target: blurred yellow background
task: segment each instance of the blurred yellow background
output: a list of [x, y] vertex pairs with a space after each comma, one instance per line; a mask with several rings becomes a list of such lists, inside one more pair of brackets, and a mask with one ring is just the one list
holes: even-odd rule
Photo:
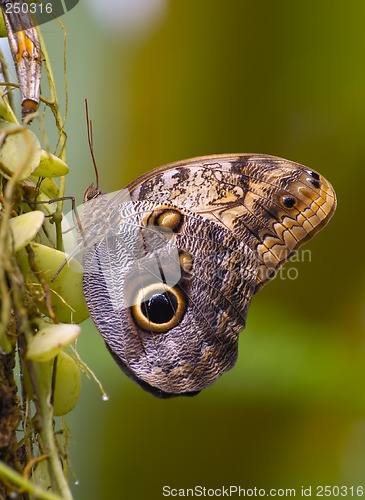
[[[81, 401], [68, 420], [71, 428], [71, 462], [75, 478], [75, 500], [161, 499], [164, 484], [177, 488], [239, 485], [246, 488], [296, 488], [298, 497], [301, 486], [332, 485], [365, 486], [365, 275], [364, 271], [365, 99], [365, 2], [353, 0], [262, 1], [154, 0], [156, 10], [146, 11], [146, 2], [135, 1], [133, 19], [127, 11], [115, 16], [106, 2], [99, 2], [99, 13], [90, 2], [83, 1], [62, 18], [67, 30], [70, 110], [68, 121], [68, 162], [72, 168], [66, 189], [81, 201], [83, 191], [94, 178], [86, 137], [84, 98], [88, 97], [94, 128], [94, 146], [103, 189], [113, 192], [152, 167], [197, 155], [247, 152], [266, 153], [288, 158], [316, 169], [332, 182], [338, 194], [338, 210], [328, 227], [306, 246], [312, 259], [285, 265], [297, 268], [297, 279], [290, 279], [285, 273], [255, 296], [248, 317], [248, 325], [240, 340], [239, 358], [235, 368], [195, 398], [159, 401], [140, 389], [120, 372], [90, 321], [84, 323], [79, 348], [81, 355], [100, 377], [111, 399], [104, 403], [96, 384], [84, 378]], [[62, 33], [55, 22], [42, 26], [61, 94], [63, 80]]]

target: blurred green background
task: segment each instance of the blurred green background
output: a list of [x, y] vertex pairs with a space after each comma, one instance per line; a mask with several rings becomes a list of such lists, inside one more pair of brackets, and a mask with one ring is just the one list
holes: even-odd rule
[[[365, 486], [365, 321], [364, 222], [365, 140], [365, 4], [362, 0], [252, 1], [164, 0], [144, 2], [119, 1], [135, 11], [114, 16], [107, 2], [98, 2], [99, 13], [92, 2], [83, 0], [62, 20], [67, 29], [69, 98], [68, 161], [73, 170], [68, 177], [67, 191], [81, 200], [83, 191], [94, 178], [86, 138], [84, 98], [88, 98], [94, 126], [94, 146], [103, 189], [116, 191], [140, 174], [156, 166], [193, 156], [217, 153], [257, 152], [283, 156], [317, 169], [333, 183], [338, 195], [338, 211], [328, 227], [304, 248], [311, 250], [311, 261], [288, 263], [285, 269], [297, 268], [298, 278], [292, 281], [285, 272], [256, 296], [249, 311], [247, 327], [240, 340], [239, 358], [236, 367], [196, 398], [160, 401], [145, 393], [119, 371], [90, 321], [84, 324], [78, 351], [101, 379], [111, 399], [104, 403], [96, 384], [85, 378], [80, 402], [68, 419], [71, 430], [71, 459], [75, 500], [161, 499], [163, 484], [182, 489], [199, 485], [209, 488], [233, 485], [262, 488], [296, 488], [298, 497], [301, 486], [330, 485]], [[61, 95], [63, 82], [62, 33], [55, 21], [42, 26]]]

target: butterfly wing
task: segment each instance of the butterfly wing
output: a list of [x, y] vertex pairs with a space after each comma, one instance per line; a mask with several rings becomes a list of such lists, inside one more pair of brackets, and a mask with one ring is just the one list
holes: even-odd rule
[[[90, 313], [113, 355], [123, 370], [143, 387], [158, 396], [196, 393], [213, 382], [223, 373], [233, 366], [237, 355], [238, 334], [244, 327], [248, 307], [255, 288], [258, 269], [256, 257], [247, 245], [236, 239], [231, 232], [200, 216], [183, 210], [178, 211], [181, 221], [178, 230], [169, 232], [149, 224], [147, 220], [161, 214], [161, 205], [149, 202], [127, 202], [112, 209], [111, 225], [114, 229], [84, 251], [84, 292]], [[171, 206], [164, 206], [164, 213], [172, 210]]]
[[132, 199], [148, 199], [152, 201], [167, 201], [202, 215], [233, 232], [237, 238], [244, 241], [257, 255], [260, 262], [257, 289], [275, 276], [277, 270], [302, 244], [310, 239], [328, 223], [336, 208], [336, 196], [333, 188], [327, 180], [317, 172], [292, 161], [268, 155], [244, 154], [240, 155], [223, 155], [194, 158], [183, 162], [178, 162], [149, 172], [129, 185]]
[[84, 291], [90, 314], [114, 357], [125, 372], [147, 390], [160, 397], [195, 394], [212, 383], [223, 373], [233, 366], [237, 356], [238, 333], [244, 328], [247, 312], [253, 293], [269, 279], [275, 271], [301, 243], [323, 227], [334, 211], [335, 197], [332, 187], [319, 174], [286, 160], [266, 156], [244, 155], [199, 158], [155, 169], [127, 187], [131, 198], [127, 200], [118, 194], [108, 202], [102, 201], [102, 216], [88, 218], [99, 223], [89, 223], [92, 243], [86, 247], [84, 259]]

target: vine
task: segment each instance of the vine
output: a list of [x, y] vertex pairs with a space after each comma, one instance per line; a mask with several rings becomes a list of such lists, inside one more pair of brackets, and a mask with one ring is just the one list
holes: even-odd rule
[[[5, 81], [0, 88], [0, 349], [0, 498], [6, 498], [17, 493], [17, 498], [61, 499], [68, 500], [72, 498], [68, 483], [68, 470], [66, 445], [68, 432], [64, 417], [76, 404], [80, 389], [80, 368], [85, 369], [73, 349], [67, 354], [64, 350], [79, 334], [80, 329], [76, 324], [84, 320], [88, 315], [82, 292], [82, 266], [63, 254], [62, 227], [62, 214], [66, 175], [69, 170], [66, 161], [66, 149], [67, 137], [65, 129], [68, 108], [66, 68], [66, 56], [64, 62], [65, 111], [61, 111], [49, 55], [39, 29], [35, 28], [38, 33], [44, 69], [48, 81], [49, 97], [40, 96], [42, 110], [25, 116], [23, 124], [18, 120], [11, 93], [20, 86], [9, 81], [8, 72], [3, 65]], [[51, 111], [58, 134], [57, 144], [51, 154], [42, 112]], [[29, 129], [30, 121], [38, 125], [38, 136]], [[66, 32], [61, 24], [64, 35], [64, 45], [66, 54]]]

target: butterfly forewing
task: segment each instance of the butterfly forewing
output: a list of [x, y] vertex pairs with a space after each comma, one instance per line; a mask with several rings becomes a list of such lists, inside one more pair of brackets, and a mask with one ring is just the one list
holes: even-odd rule
[[245, 154], [241, 155], [214, 156], [197, 158], [159, 168], [134, 181], [129, 187], [132, 199], [142, 199], [147, 196], [150, 200], [159, 201], [161, 197], [178, 206], [182, 204], [189, 210], [215, 222], [231, 231], [257, 253], [261, 266], [258, 278], [258, 287], [274, 276], [276, 271], [300, 245], [315, 235], [329, 220], [333, 214], [336, 206], [335, 193], [330, 183], [315, 171], [296, 163], [280, 158], [262, 155]]

